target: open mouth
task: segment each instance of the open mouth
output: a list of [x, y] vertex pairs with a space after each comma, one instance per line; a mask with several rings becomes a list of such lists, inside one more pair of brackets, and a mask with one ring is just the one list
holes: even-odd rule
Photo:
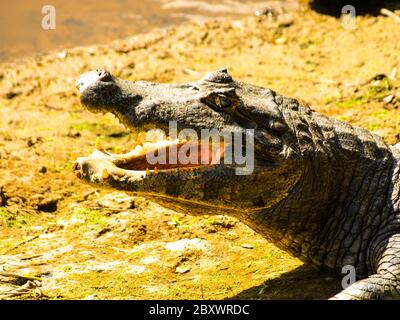
[[219, 164], [224, 154], [223, 141], [217, 145], [208, 142], [179, 140], [167, 140], [151, 143], [145, 143], [142, 145], [137, 145], [130, 153], [111, 156], [116, 160], [113, 161], [115, 165], [123, 169], [132, 170], [165, 170], [190, 168], [202, 166], [207, 166]]
[[88, 158], [81, 158], [76, 161], [74, 165], [74, 170], [78, 177], [86, 176], [81, 164], [87, 160], [99, 160], [98, 162], [105, 162], [109, 164], [102, 169], [102, 178], [107, 178], [108, 174], [107, 167], [116, 168], [124, 170], [134, 171], [141, 174], [157, 174], [163, 171], [185, 170], [199, 168], [209, 167], [221, 163], [225, 151], [224, 142], [220, 141], [216, 142], [208, 140], [188, 141], [189, 140], [174, 139], [167, 137], [163, 139], [155, 142], [143, 142], [135, 145], [130, 152], [122, 154], [114, 154], [106, 151], [98, 139], [96, 142], [95, 151]]

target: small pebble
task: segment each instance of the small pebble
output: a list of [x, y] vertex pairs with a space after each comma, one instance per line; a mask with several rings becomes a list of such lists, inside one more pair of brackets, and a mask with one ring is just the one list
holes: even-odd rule
[[63, 60], [61, 59], [65, 59], [67, 57], [67, 53], [66, 51], [62, 51], [58, 53], [57, 54], [57, 58]]
[[57, 211], [57, 207], [59, 199], [46, 199], [42, 201], [37, 205], [37, 209], [40, 211], [47, 212], [53, 212]]
[[383, 102], [387, 104], [392, 102], [394, 97], [394, 95], [392, 94], [388, 96], [386, 96], [383, 100]]
[[10, 91], [8, 92], [3, 95], [5, 99], [10, 100], [18, 96], [19, 94], [20, 96], [20, 92]]
[[175, 271], [177, 273], [182, 274], [186, 273], [190, 271], [190, 267], [188, 266], [178, 266]]
[[39, 172], [45, 174], [47, 172], [47, 168], [44, 166], [42, 166], [39, 168]]
[[275, 40], [275, 44], [285, 44], [287, 41], [288, 40], [284, 37], [279, 37], [281, 38], [278, 38]]

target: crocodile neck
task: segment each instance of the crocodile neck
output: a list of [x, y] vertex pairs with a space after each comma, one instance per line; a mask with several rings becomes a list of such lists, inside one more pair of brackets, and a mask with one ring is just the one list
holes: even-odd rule
[[[398, 174], [398, 159], [380, 137], [374, 135], [367, 131], [313, 112], [306, 107], [298, 106], [295, 112], [286, 112], [285, 116], [287, 120], [296, 130], [301, 154], [308, 157], [302, 178], [288, 196], [275, 206], [260, 214], [251, 216], [246, 219], [249, 226], [280, 247], [297, 257], [320, 268], [340, 270], [343, 265], [354, 265], [358, 274], [367, 274], [370, 268], [366, 254], [368, 247], [382, 224], [391, 224], [394, 217], [393, 192], [399, 189]], [[313, 152], [306, 152], [311, 147]]]

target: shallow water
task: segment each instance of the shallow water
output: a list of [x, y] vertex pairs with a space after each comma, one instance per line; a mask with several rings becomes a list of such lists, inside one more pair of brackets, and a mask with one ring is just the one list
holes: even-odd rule
[[[42, 0], [13, 0], [11, 1], [2, 1], [0, 15], [0, 62], [27, 55], [45, 52], [50, 49], [66, 48], [81, 45], [106, 42], [115, 39], [125, 37], [176, 24], [189, 20], [201, 21], [210, 17], [231, 18], [253, 14], [255, 10], [264, 7], [268, 2], [259, 0], [225, 0], [221, 1], [213, 0], [125, 0], [105, 1], [85, 0], [71, 0], [67, 1], [55, 0], [50, 1]], [[44, 5], [51, 3], [55, 9], [55, 29], [47, 30], [42, 29], [42, 20], [45, 15], [41, 12]]]

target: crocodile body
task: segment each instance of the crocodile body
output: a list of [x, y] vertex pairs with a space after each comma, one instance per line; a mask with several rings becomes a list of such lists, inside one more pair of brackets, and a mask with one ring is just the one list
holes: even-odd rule
[[400, 172], [399, 167], [400, 149], [385, 143], [382, 138], [368, 131], [322, 115], [301, 104], [297, 100], [279, 95], [271, 90], [235, 81], [224, 68], [208, 74], [198, 81], [180, 85], [171, 85], [146, 82], [130, 82], [117, 79], [105, 70], [98, 70], [82, 75], [76, 83], [81, 92], [81, 102], [92, 112], [112, 112], [128, 127], [137, 130], [153, 127], [166, 129], [171, 121], [176, 121], [179, 128], [187, 128], [199, 133], [203, 128], [216, 129], [220, 132], [234, 132], [244, 137], [250, 130], [254, 143], [254, 170], [249, 174], [236, 175], [237, 164], [211, 164], [189, 167], [181, 165], [148, 168], [142, 155], [113, 155], [100, 148], [88, 157], [78, 159], [73, 167], [77, 176], [91, 184], [133, 192], [149, 198], [169, 208], [191, 214], [227, 214], [235, 217], [284, 250], [319, 269], [341, 273], [344, 266], [353, 266], [357, 276], [357, 281], [336, 295], [334, 299], [369, 299], [400, 298]]

